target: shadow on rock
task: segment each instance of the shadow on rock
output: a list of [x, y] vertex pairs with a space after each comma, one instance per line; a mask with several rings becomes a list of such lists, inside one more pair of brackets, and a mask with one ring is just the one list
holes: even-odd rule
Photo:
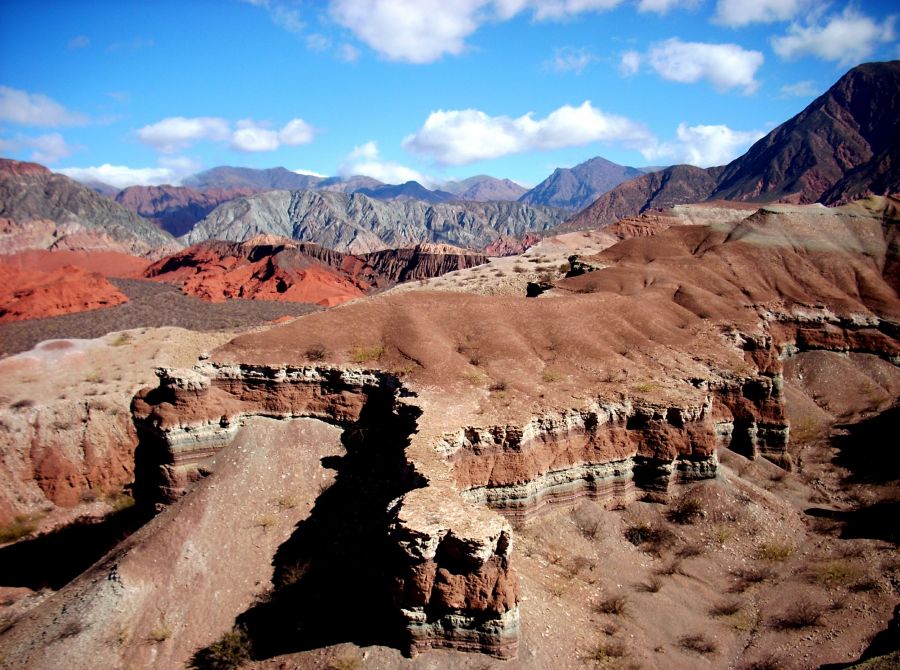
[[152, 517], [152, 512], [138, 507], [131, 507], [98, 519], [80, 519], [60, 529], [0, 549], [0, 585], [26, 587], [35, 590], [43, 588], [59, 589], [79, 575]]
[[408, 471], [404, 451], [415, 426], [413, 411], [406, 409], [406, 416], [394, 414], [390, 397], [382, 401], [370, 398], [359, 421], [342, 435], [346, 456], [323, 458], [323, 465], [338, 472], [334, 484], [320, 494], [309, 517], [298, 524], [292, 536], [279, 548], [273, 560], [275, 589], [262, 601], [237, 618], [236, 627], [247, 634], [256, 660], [350, 641], [362, 646], [375, 644], [398, 646], [405, 631], [392, 597], [392, 579], [399, 556], [388, 535], [390, 502], [422, 483]]

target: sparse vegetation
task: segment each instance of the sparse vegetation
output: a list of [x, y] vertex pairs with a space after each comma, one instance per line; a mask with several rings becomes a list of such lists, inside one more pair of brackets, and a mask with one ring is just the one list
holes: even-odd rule
[[737, 570], [732, 573], [737, 579], [736, 583], [732, 587], [732, 592], [741, 593], [749, 588], [753, 585], [761, 583], [772, 578], [774, 574], [768, 567], [759, 567]]
[[780, 630], [787, 629], [798, 629], [810, 627], [818, 625], [824, 612], [824, 608], [808, 599], [801, 598], [788, 607], [788, 609], [780, 616], [773, 619], [772, 624], [773, 627]]
[[358, 364], [380, 360], [386, 350], [383, 345], [360, 345], [355, 347], [351, 351], [351, 361]]
[[729, 540], [733, 538], [736, 533], [736, 529], [731, 525], [722, 523], [714, 525], [710, 528], [709, 533], [710, 539], [717, 544], [723, 545]]
[[196, 670], [234, 670], [251, 660], [252, 650], [252, 643], [244, 627], [239, 626], [225, 634], [220, 640], [197, 652], [192, 659], [190, 667]]
[[661, 387], [655, 382], [647, 382], [643, 382], [636, 384], [632, 387], [635, 392], [642, 393], [649, 393]]
[[660, 591], [664, 583], [660, 576], [656, 575], [652, 575], [648, 580], [637, 585], [638, 590], [648, 593], [656, 593]]
[[255, 519], [254, 525], [259, 528], [264, 532], [267, 532], [276, 525], [276, 520], [273, 516], [267, 515], [263, 515]]
[[27, 516], [16, 516], [11, 523], [0, 525], [0, 544], [12, 542], [19, 540], [30, 535], [37, 529], [36, 518]]
[[617, 662], [629, 655], [629, 650], [623, 643], [616, 641], [605, 641], [596, 645], [589, 653], [587, 657], [588, 660], [601, 665], [609, 665]]
[[30, 399], [21, 399], [13, 403], [12, 403], [10, 407], [15, 410], [27, 409], [34, 406], [35, 402]]
[[488, 390], [492, 392], [502, 392], [507, 390], [508, 386], [506, 380], [496, 380], [489, 385]]
[[715, 604], [709, 609], [711, 616], [730, 616], [735, 614], [741, 610], [742, 604], [740, 600], [736, 599], [729, 599]]
[[545, 370], [542, 374], [542, 380], [546, 383], [552, 383], [560, 381], [562, 379], [562, 375], [557, 372], [549, 370]]
[[148, 641], [155, 643], [161, 643], [170, 638], [172, 634], [171, 628], [164, 622], [163, 622], [151, 631], [148, 636]]
[[742, 667], [742, 670], [780, 670], [783, 666], [782, 662], [779, 657], [773, 654], [769, 654]]
[[111, 345], [116, 347], [128, 345], [132, 342], [132, 337], [126, 332], [121, 332], [117, 337], [112, 340]]
[[845, 560], [839, 559], [833, 559], [818, 564], [811, 567], [810, 572], [810, 580], [819, 584], [828, 586], [835, 585], [842, 585], [859, 580], [864, 574], [863, 570], [857, 566]]
[[362, 661], [358, 656], [346, 654], [330, 660], [325, 667], [328, 670], [357, 670], [362, 667]]
[[692, 543], [682, 545], [676, 552], [676, 556], [680, 558], [687, 558], [699, 556], [703, 554], [703, 547], [698, 544]]
[[717, 646], [715, 642], [703, 634], [688, 634], [680, 637], [678, 641], [678, 645], [685, 650], [694, 652], [703, 655], [712, 654], [717, 651]]
[[622, 595], [614, 595], [598, 602], [595, 609], [600, 613], [621, 616], [626, 615], [628, 608], [628, 600], [626, 596]]
[[323, 361], [328, 355], [328, 349], [322, 344], [313, 344], [307, 348], [304, 354], [307, 360], [313, 362]]
[[698, 498], [689, 495], [683, 496], [673, 503], [668, 512], [668, 516], [670, 520], [676, 523], [684, 525], [693, 523], [704, 515], [704, 509], [702, 501]]
[[110, 507], [110, 513], [115, 514], [135, 506], [135, 499], [130, 495], [122, 492], [105, 495], [105, 499]]
[[761, 559], [776, 562], [784, 561], [792, 555], [794, 551], [794, 547], [789, 543], [777, 541], [770, 541], [760, 545], [757, 551], [757, 556]]
[[663, 549], [672, 547], [676, 540], [675, 534], [667, 528], [655, 526], [643, 523], [639, 523], [628, 526], [624, 533], [626, 539], [633, 544], [650, 553], [659, 555]]

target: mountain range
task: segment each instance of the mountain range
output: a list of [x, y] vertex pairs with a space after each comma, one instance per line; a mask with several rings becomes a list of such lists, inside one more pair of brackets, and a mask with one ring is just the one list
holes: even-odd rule
[[449, 202], [432, 204], [418, 200], [381, 201], [359, 193], [349, 195], [335, 192], [300, 190], [291, 191], [279, 190], [230, 201], [216, 208], [189, 233], [179, 239], [186, 244], [194, 244], [209, 239], [243, 241], [259, 235], [272, 235], [315, 243], [341, 252], [362, 253], [388, 248], [406, 247], [426, 241], [481, 250], [503, 236], [520, 236], [526, 233], [548, 231], [561, 223], [570, 215], [566, 210], [515, 202]]
[[519, 202], [554, 206], [572, 210], [580, 210], [593, 202], [598, 197], [624, 182], [645, 174], [648, 169], [633, 168], [616, 164], [601, 157], [597, 157], [570, 168], [557, 168], [549, 177], [529, 191], [519, 197]]
[[897, 169], [900, 149], [900, 61], [864, 64], [853, 68], [799, 114], [779, 126], [757, 142], [744, 154], [725, 166], [703, 169], [685, 165], [676, 166], [623, 183], [602, 196], [564, 225], [567, 230], [597, 228], [651, 209], [706, 200], [734, 200], [760, 203], [782, 201], [804, 204], [817, 202], [827, 205], [839, 204], [867, 195], [900, 192], [900, 174]]

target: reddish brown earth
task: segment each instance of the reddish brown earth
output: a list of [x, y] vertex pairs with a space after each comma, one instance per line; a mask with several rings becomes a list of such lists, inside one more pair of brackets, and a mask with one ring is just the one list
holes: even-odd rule
[[343, 254], [310, 243], [299, 243], [275, 237], [258, 237], [244, 243], [204, 242], [155, 263], [146, 270], [145, 277], [178, 284], [185, 293], [215, 302], [233, 298], [313, 303], [325, 306], [334, 306], [399, 282], [430, 277], [485, 262], [484, 256], [445, 245], [421, 245], [407, 249], [388, 250], [361, 255]]
[[[793, 402], [824, 423], [878, 413], [897, 403], [900, 307], [896, 282], [896, 202], [878, 197], [843, 208], [777, 206], [721, 218], [715, 206], [693, 213], [694, 223], [642, 219], [621, 224], [625, 240], [580, 259], [597, 269], [552, 284], [539, 298], [411, 290], [390, 292], [307, 316], [270, 331], [236, 338], [193, 369], [161, 369], [159, 382], [136, 396], [133, 416], [153, 461], [139, 485], [181, 499], [123, 546], [0, 633], [0, 647], [15, 666], [184, 665], [197, 648], [214, 643], [238, 623], [248, 631], [259, 667], [579, 667], [593, 662], [635, 664], [651, 668], [744, 667], [774, 654], [768, 665], [796, 669], [855, 660], [890, 619], [900, 581], [889, 506], [878, 523], [854, 527], [856, 497], [829, 489], [825, 446], [793, 450]], [[321, 474], [316, 463], [290, 461], [330, 445], [327, 435], [300, 435], [272, 418], [319, 420], [343, 429], [344, 458], [320, 462], [336, 470], [335, 484], [316, 493], [296, 483], [299, 500], [265, 500], [301, 470]], [[818, 614], [814, 622], [795, 629], [788, 615], [795, 604], [808, 601]], [[642, 524], [671, 533], [654, 545], [624, 539]], [[673, 521], [683, 498], [696, 499], [697, 517], [684, 524]], [[872, 458], [888, 463], [883, 442], [862, 441]], [[843, 360], [838, 376], [825, 375], [829, 355]], [[900, 480], [892, 470], [880, 491], [887, 496]], [[517, 661], [496, 661], [457, 650], [477, 650]]]
[[74, 266], [65, 266], [47, 272], [0, 264], [0, 309], [0, 323], [46, 317], [107, 307], [127, 302], [127, 297], [99, 273], [93, 273]]
[[89, 272], [98, 273], [106, 277], [140, 278], [151, 262], [147, 259], [113, 251], [59, 250], [30, 249], [13, 254], [0, 255], [0, 264], [26, 269], [29, 268], [44, 271], [56, 270], [65, 266], [74, 266]]
[[529, 233], [519, 238], [503, 236], [486, 247], [484, 253], [488, 256], [509, 256], [520, 255], [540, 241], [539, 236]]

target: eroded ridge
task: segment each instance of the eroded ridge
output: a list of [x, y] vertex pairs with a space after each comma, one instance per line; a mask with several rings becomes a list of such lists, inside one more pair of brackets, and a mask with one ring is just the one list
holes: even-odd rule
[[[280, 418], [314, 417], [343, 427], [347, 449], [380, 449], [378, 437], [362, 435], [378, 422], [377, 412], [419, 416], [415, 398], [399, 384], [397, 377], [385, 372], [325, 367], [261, 366], [203, 364], [189, 370], [159, 369], [160, 386], [142, 391], [133, 401], [134, 420], [141, 438], [138, 489], [147, 501], [170, 502], [188, 491], [192, 483], [207, 474], [213, 455], [227, 445], [245, 418], [253, 416]], [[518, 588], [510, 563], [512, 536], [508, 521], [459, 497], [447, 473], [407, 458], [395, 474], [405, 492], [390, 504], [386, 534], [397, 549], [387, 569], [393, 577], [393, 596], [398, 616], [405, 627], [404, 644], [408, 653], [439, 646], [477, 651], [504, 658], [515, 656], [518, 637]], [[415, 420], [408, 422], [410, 435], [415, 431]]]

